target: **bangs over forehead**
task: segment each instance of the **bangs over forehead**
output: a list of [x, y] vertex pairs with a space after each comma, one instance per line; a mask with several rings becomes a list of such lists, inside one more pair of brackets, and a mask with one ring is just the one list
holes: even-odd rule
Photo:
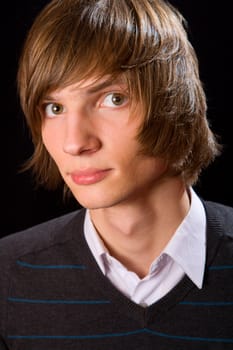
[[[50, 3], [38, 18], [31, 30], [28, 40], [31, 48], [27, 58], [29, 63], [28, 67], [27, 91], [31, 94], [36, 92], [37, 97], [41, 98], [46, 91], [67, 85], [93, 76], [100, 78], [106, 75], [114, 76], [135, 67], [144, 65], [158, 58], [162, 53], [164, 59], [167, 53], [159, 47], [164, 40], [161, 35], [169, 37], [168, 27], [163, 31], [161, 17], [166, 20], [168, 8], [160, 7], [155, 11], [152, 10], [152, 3], [146, 1], [130, 0], [132, 1], [118, 0], [73, 0], [67, 1], [55, 0]], [[169, 55], [177, 49], [176, 42], [172, 42], [174, 47], [169, 47]], [[153, 1], [153, 7], [157, 6]]]

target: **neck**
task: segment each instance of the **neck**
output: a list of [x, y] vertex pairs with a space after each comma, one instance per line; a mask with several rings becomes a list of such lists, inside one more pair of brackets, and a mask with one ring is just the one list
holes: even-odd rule
[[125, 265], [130, 270], [138, 274], [138, 276], [143, 277], [147, 274], [150, 266], [154, 259], [159, 256], [188, 212], [190, 206], [189, 201], [188, 193], [181, 179], [177, 178], [171, 178], [163, 181], [159, 188], [154, 189], [148, 196], [142, 195], [140, 198], [129, 205], [123, 204], [108, 208], [90, 210], [91, 218], [96, 229], [111, 254]]

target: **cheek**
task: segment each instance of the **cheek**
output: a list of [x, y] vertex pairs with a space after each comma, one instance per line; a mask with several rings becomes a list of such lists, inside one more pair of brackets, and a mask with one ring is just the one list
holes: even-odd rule
[[55, 151], [59, 150], [58, 145], [58, 141], [59, 137], [57, 137], [57, 136], [51, 128], [43, 126], [42, 127], [41, 131], [42, 141], [43, 143], [48, 152], [51, 156], [53, 158], [55, 158], [57, 152]]
[[48, 132], [47, 133], [47, 129], [43, 128], [42, 129], [41, 133], [42, 139], [42, 141], [45, 147], [50, 154], [50, 150], [51, 146], [50, 148], [51, 139]]
[[44, 122], [41, 126], [41, 134], [43, 143], [45, 144], [49, 136], [50, 132], [49, 133], [49, 128], [47, 127], [45, 123]]
[[139, 155], [134, 157], [132, 161], [131, 168], [131, 174], [141, 180], [138, 181], [156, 180], [160, 178], [166, 173], [167, 169], [167, 165], [165, 161], [163, 159], [150, 157]]

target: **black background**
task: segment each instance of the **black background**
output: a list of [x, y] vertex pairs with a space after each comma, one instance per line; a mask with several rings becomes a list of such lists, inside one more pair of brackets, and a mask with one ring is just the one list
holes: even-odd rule
[[[5, 4], [6, 10], [1, 9], [1, 78], [2, 89], [1, 98], [1, 205], [0, 236], [20, 230], [75, 209], [81, 206], [73, 200], [63, 203], [61, 191], [50, 192], [43, 189], [35, 189], [31, 173], [19, 173], [20, 165], [31, 155], [33, 148], [25, 125], [20, 107], [16, 90], [16, 75], [18, 58], [25, 35], [38, 11], [49, 1], [45, 0], [20, 0], [14, 2], [10, 1]], [[182, 12], [188, 23], [188, 35], [197, 53], [199, 60], [201, 78], [203, 82], [208, 102], [208, 115], [213, 131], [221, 136], [221, 141], [224, 146], [223, 154], [204, 172], [195, 188], [198, 194], [205, 199], [217, 201], [227, 205], [233, 206], [233, 188], [232, 181], [233, 177], [232, 160], [233, 153], [232, 118], [232, 64], [233, 60], [232, 47], [233, 42], [232, 37], [233, 33], [231, 16], [230, 1], [192, 0], [172, 0], [171, 2]]]

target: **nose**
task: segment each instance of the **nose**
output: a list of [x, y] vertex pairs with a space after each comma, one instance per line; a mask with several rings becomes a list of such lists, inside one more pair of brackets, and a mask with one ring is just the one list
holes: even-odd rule
[[68, 154], [73, 155], [89, 154], [93, 153], [97, 151], [101, 148], [101, 142], [96, 132], [96, 128], [92, 124], [89, 117], [82, 118], [76, 115], [69, 115], [66, 119], [65, 126], [63, 147], [63, 151]]

